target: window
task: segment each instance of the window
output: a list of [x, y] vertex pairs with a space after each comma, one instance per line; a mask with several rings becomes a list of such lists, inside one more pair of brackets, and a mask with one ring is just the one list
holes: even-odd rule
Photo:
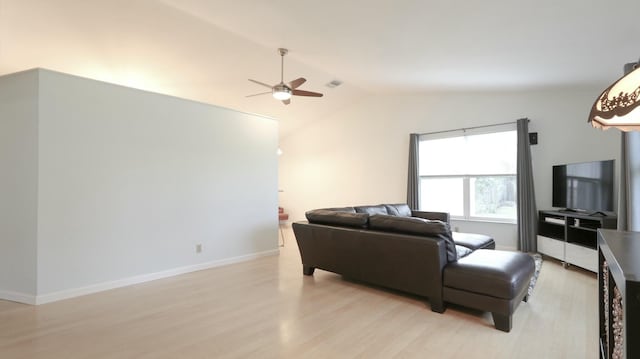
[[452, 218], [505, 221], [515, 221], [517, 214], [516, 200], [517, 196], [516, 188], [517, 136], [514, 124], [506, 126], [493, 126], [472, 131], [460, 131], [421, 135], [419, 146], [420, 209], [449, 212]]

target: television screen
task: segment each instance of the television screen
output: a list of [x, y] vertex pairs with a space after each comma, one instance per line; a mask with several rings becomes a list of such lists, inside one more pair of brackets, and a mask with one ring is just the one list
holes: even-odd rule
[[553, 183], [552, 206], [564, 208], [572, 210], [596, 212], [601, 211], [610, 212], [614, 210], [613, 206], [614, 190], [614, 160], [608, 160], [606, 161], [599, 161], [558, 165], [553, 166]]

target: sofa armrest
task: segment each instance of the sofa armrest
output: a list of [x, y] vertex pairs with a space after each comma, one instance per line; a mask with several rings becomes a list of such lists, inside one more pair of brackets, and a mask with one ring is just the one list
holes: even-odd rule
[[450, 224], [450, 216], [448, 212], [434, 212], [422, 211], [412, 210], [412, 216], [430, 220], [439, 220], [444, 222], [448, 224]]

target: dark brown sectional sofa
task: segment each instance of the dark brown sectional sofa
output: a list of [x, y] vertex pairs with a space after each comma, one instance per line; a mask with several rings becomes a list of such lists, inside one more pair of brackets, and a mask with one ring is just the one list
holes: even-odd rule
[[312, 275], [317, 268], [344, 275], [349, 278], [422, 296], [427, 298], [433, 311], [441, 313], [445, 311], [445, 303], [449, 302], [491, 312], [496, 328], [508, 332], [512, 326], [512, 315], [520, 302], [526, 299], [528, 287], [535, 265], [531, 256], [524, 253], [494, 250], [496, 244], [492, 238], [480, 234], [451, 233], [448, 213], [412, 211], [406, 204], [385, 204], [381, 205], [334, 208], [313, 210], [306, 213], [308, 221], [292, 223], [301, 256], [304, 275]]

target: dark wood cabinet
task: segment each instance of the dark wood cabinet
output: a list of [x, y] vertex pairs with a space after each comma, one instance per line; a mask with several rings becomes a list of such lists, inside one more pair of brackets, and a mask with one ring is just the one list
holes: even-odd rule
[[640, 232], [626, 232], [600, 229], [598, 233], [598, 246], [599, 268], [598, 274], [599, 296], [599, 330], [600, 358], [605, 359], [640, 358]]

